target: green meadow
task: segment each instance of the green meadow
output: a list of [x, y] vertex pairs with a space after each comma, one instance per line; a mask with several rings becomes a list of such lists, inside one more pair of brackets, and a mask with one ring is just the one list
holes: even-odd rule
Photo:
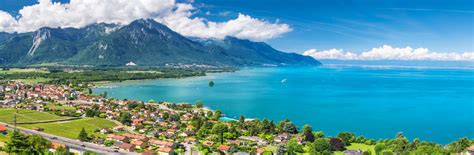
[[[17, 122], [31, 122], [49, 120], [56, 120], [66, 118], [68, 117], [63, 117], [52, 114], [45, 112], [40, 112], [31, 110], [19, 109], [17, 114], [16, 115]], [[0, 122], [11, 123], [13, 122], [13, 118], [16, 110], [14, 109], [0, 109]]]
[[[84, 128], [89, 135], [94, 134], [93, 132], [97, 129], [106, 128], [110, 128], [116, 126], [116, 124], [112, 121], [100, 118], [85, 118], [81, 119], [63, 122], [44, 123], [32, 124], [23, 124], [18, 126], [31, 129], [36, 127], [41, 128], [45, 129], [44, 130], [43, 132], [51, 134], [69, 138], [73, 139], [77, 139], [79, 132]], [[96, 134], [96, 136], [102, 136], [104, 135]]]

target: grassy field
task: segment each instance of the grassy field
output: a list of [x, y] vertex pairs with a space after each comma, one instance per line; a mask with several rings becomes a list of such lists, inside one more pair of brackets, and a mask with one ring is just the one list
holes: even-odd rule
[[[41, 112], [29, 110], [19, 109], [19, 113], [16, 115], [17, 119], [17, 122], [31, 122], [38, 121], [51, 120], [55, 120], [64, 118], [68, 118], [67, 117], [63, 117], [52, 114], [45, 112]], [[13, 122], [13, 117], [16, 110], [14, 109], [0, 109], [0, 122], [11, 123]]]
[[28, 79], [16, 79], [16, 81], [20, 81], [20, 82], [32, 84], [43, 83], [50, 81], [52, 79], [44, 78], [32, 78]]
[[[349, 150], [357, 150], [359, 149], [363, 151], [369, 151], [372, 153], [370, 154], [375, 154], [375, 150], [374, 149], [375, 145], [369, 145], [357, 143], [352, 143], [351, 145], [346, 147]], [[342, 155], [345, 153], [341, 152], [336, 152], [333, 154], [338, 155]]]
[[62, 106], [62, 103], [49, 103], [44, 107], [47, 108], [54, 110], [76, 110], [76, 108], [74, 107], [66, 106]]
[[[88, 134], [93, 134], [94, 130], [104, 128], [110, 128], [116, 126], [116, 124], [112, 121], [100, 118], [84, 118], [82, 119], [64, 122], [45, 123], [33, 124], [27, 124], [19, 125], [19, 126], [30, 129], [36, 127], [43, 128], [44, 130], [43, 132], [68, 138], [77, 139], [79, 133], [82, 129], [84, 127]], [[96, 134], [96, 136], [102, 136], [104, 135]]]
[[32, 72], [43, 73], [48, 73], [49, 71], [45, 68], [24, 68], [26, 69], [18, 68], [12, 68], [8, 70], [0, 70], [0, 74], [5, 74], [22, 73]]

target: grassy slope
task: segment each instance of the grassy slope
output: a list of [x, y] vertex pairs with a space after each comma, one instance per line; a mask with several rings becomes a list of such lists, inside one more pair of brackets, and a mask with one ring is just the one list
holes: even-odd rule
[[[102, 128], [110, 128], [117, 125], [113, 122], [105, 119], [97, 118], [86, 118], [82, 119], [64, 122], [46, 123], [35, 124], [31, 124], [19, 125], [22, 127], [28, 128], [30, 129], [35, 127], [39, 127], [44, 129], [44, 131], [43, 132], [68, 138], [77, 139], [79, 133], [83, 127], [84, 127], [86, 131], [89, 135], [93, 134], [94, 130]], [[102, 135], [96, 135], [99, 136], [104, 136]]]
[[[375, 150], [374, 149], [375, 145], [369, 145], [357, 143], [352, 143], [351, 145], [346, 147], [349, 150], [356, 150], [361, 149], [359, 150], [365, 151], [370, 150], [371, 154], [375, 154]], [[335, 155], [342, 155], [345, 153], [341, 152], [335, 152]]]
[[[17, 122], [29, 122], [47, 120], [55, 120], [63, 118], [67, 118], [48, 113], [29, 110], [19, 109], [19, 113], [15, 116], [17, 116]], [[0, 122], [3, 122], [10, 123], [13, 121], [13, 117], [15, 112], [15, 109], [0, 109]]]

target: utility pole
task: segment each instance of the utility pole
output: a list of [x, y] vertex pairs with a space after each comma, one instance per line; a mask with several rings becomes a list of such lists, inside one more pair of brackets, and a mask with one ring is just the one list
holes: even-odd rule
[[17, 124], [16, 116], [16, 112], [13, 117], [13, 123], [14, 129], [16, 132], [17, 128], [16, 126], [17, 126], [16, 122]]

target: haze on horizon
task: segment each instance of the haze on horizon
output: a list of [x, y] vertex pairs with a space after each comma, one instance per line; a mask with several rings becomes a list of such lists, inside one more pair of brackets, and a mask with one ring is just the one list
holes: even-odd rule
[[239, 0], [213, 1], [209, 0], [142, 0], [130, 1], [108, 0], [97, 1], [85, 0], [25, 0], [21, 1], [11, 0], [5, 0], [0, 7], [0, 31], [7, 32], [25, 32], [34, 31], [42, 27], [83, 27], [90, 24], [103, 22], [108, 23], [127, 24], [134, 20], [142, 18], [151, 18], [166, 25], [176, 32], [188, 37], [215, 38], [221, 39], [228, 36], [255, 41], [264, 41], [280, 50], [299, 53], [319, 59], [358, 60], [413, 60], [474, 61], [474, 6], [472, 1], [466, 0], [451, 2], [437, 0], [405, 1], [374, 1], [356, 2], [341, 0], [328, 2], [324, 1], [283, 0], [279, 1], [262, 0], [243, 3]]

